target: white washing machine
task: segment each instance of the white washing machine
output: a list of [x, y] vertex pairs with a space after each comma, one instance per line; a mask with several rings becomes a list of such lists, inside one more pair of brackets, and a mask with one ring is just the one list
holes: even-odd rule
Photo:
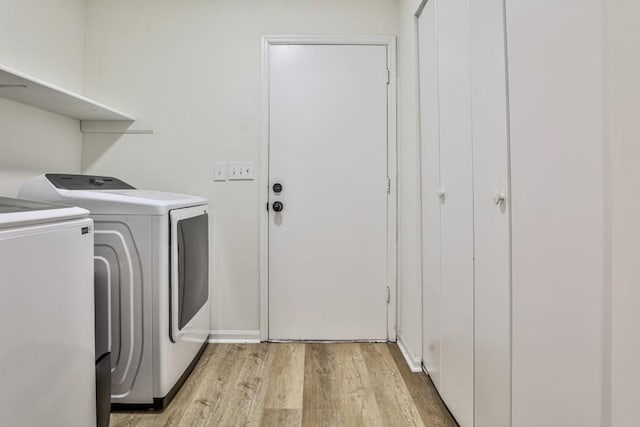
[[93, 228], [88, 211], [79, 208], [45, 204], [0, 197], [0, 337], [0, 365], [2, 369], [0, 393], [0, 425], [32, 427], [41, 426], [64, 427], [96, 426], [96, 370], [94, 346]]
[[163, 409], [175, 395], [194, 367], [206, 346], [210, 330], [209, 293], [209, 241], [207, 200], [201, 197], [163, 192], [139, 190], [116, 178], [84, 175], [47, 174], [31, 178], [22, 187], [19, 197], [48, 202], [60, 202], [88, 209], [95, 224], [95, 273], [96, 289], [107, 285], [110, 290], [112, 383], [111, 390], [112, 409]]

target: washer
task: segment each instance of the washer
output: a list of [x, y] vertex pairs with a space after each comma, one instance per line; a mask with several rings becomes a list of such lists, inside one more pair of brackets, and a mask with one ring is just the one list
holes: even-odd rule
[[0, 347], [0, 361], [2, 365], [2, 387], [0, 391], [0, 426], [34, 426], [77, 427], [96, 426], [96, 364], [94, 348], [93, 233], [93, 227], [88, 211], [79, 208], [45, 204], [0, 197], [0, 333], [3, 341]]
[[164, 409], [194, 368], [207, 344], [210, 326], [209, 297], [208, 208], [206, 199], [196, 196], [136, 189], [127, 183], [113, 177], [63, 174], [46, 174], [31, 178], [22, 187], [19, 197], [48, 202], [60, 202], [88, 209], [95, 224], [95, 275], [96, 289], [106, 286], [109, 290], [111, 321], [111, 409]]

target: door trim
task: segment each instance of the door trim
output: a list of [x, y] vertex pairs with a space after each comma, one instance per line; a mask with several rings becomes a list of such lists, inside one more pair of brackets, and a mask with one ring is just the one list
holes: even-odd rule
[[385, 46], [387, 50], [387, 61], [389, 72], [389, 80], [387, 102], [388, 133], [387, 138], [387, 173], [391, 181], [387, 216], [388, 220], [387, 269], [387, 282], [390, 289], [390, 300], [387, 307], [387, 336], [389, 341], [396, 341], [397, 329], [397, 135], [397, 106], [396, 67], [396, 36], [263, 36], [262, 41], [262, 90], [261, 113], [260, 164], [259, 187], [259, 243], [260, 337], [261, 341], [268, 341], [268, 323], [269, 295], [268, 288], [269, 272], [268, 258], [269, 254], [268, 225], [269, 213], [266, 208], [268, 203], [269, 189], [269, 86], [270, 79], [268, 51], [270, 45], [372, 45]]

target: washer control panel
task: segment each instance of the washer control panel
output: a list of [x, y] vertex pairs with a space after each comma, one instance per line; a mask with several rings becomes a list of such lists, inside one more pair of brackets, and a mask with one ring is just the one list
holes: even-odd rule
[[99, 189], [110, 190], [134, 189], [136, 188], [116, 178], [106, 176], [84, 175], [62, 174], [45, 174], [46, 177], [56, 188], [70, 190], [101, 190]]

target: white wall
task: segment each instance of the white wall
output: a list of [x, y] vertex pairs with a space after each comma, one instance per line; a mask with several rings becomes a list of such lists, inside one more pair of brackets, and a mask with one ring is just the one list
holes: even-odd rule
[[605, 358], [606, 268], [606, 173], [604, 117], [603, 66], [604, 17], [602, 0], [511, 0], [507, 2], [507, 24], [511, 133], [512, 245], [512, 343], [513, 425], [518, 427], [537, 426], [605, 426], [606, 378]]
[[610, 117], [611, 166], [612, 178], [611, 184], [612, 218], [612, 261], [613, 278], [612, 301], [612, 381], [611, 385], [612, 399], [612, 427], [634, 427], [638, 425], [640, 369], [639, 359], [640, 353], [640, 198], [640, 80], [640, 61], [637, 54], [640, 38], [638, 23], [640, 19], [640, 4], [633, 0], [609, 0], [608, 5], [608, 51], [609, 57], [608, 78]]
[[405, 347], [415, 365], [419, 367], [422, 356], [422, 323], [421, 230], [421, 211], [419, 177], [419, 164], [420, 160], [418, 118], [417, 44], [415, 15], [421, 0], [398, 0], [398, 102], [399, 186], [398, 279], [398, 338]]
[[[212, 248], [212, 267], [214, 271], [212, 329], [220, 331], [255, 331], [259, 329], [258, 190], [257, 181], [216, 183], [212, 182], [213, 166], [215, 160], [258, 160], [260, 136], [261, 89], [261, 39], [262, 35], [303, 34], [396, 34], [397, 10], [395, 0], [235, 1], [108, 0], [89, 0], [87, 20], [86, 94], [139, 116], [142, 124], [153, 123], [154, 135], [85, 135], [83, 170], [90, 173], [115, 175], [138, 187], [198, 194], [209, 199], [213, 213], [214, 240]], [[409, 214], [418, 217], [415, 210]]]
[[[74, 91], [83, 92], [85, 0], [32, 0], [26, 1], [0, 0], [0, 63]], [[24, 179], [42, 172], [79, 172], [81, 164], [81, 137], [78, 121], [70, 119], [0, 98], [0, 194], [15, 197]]]

